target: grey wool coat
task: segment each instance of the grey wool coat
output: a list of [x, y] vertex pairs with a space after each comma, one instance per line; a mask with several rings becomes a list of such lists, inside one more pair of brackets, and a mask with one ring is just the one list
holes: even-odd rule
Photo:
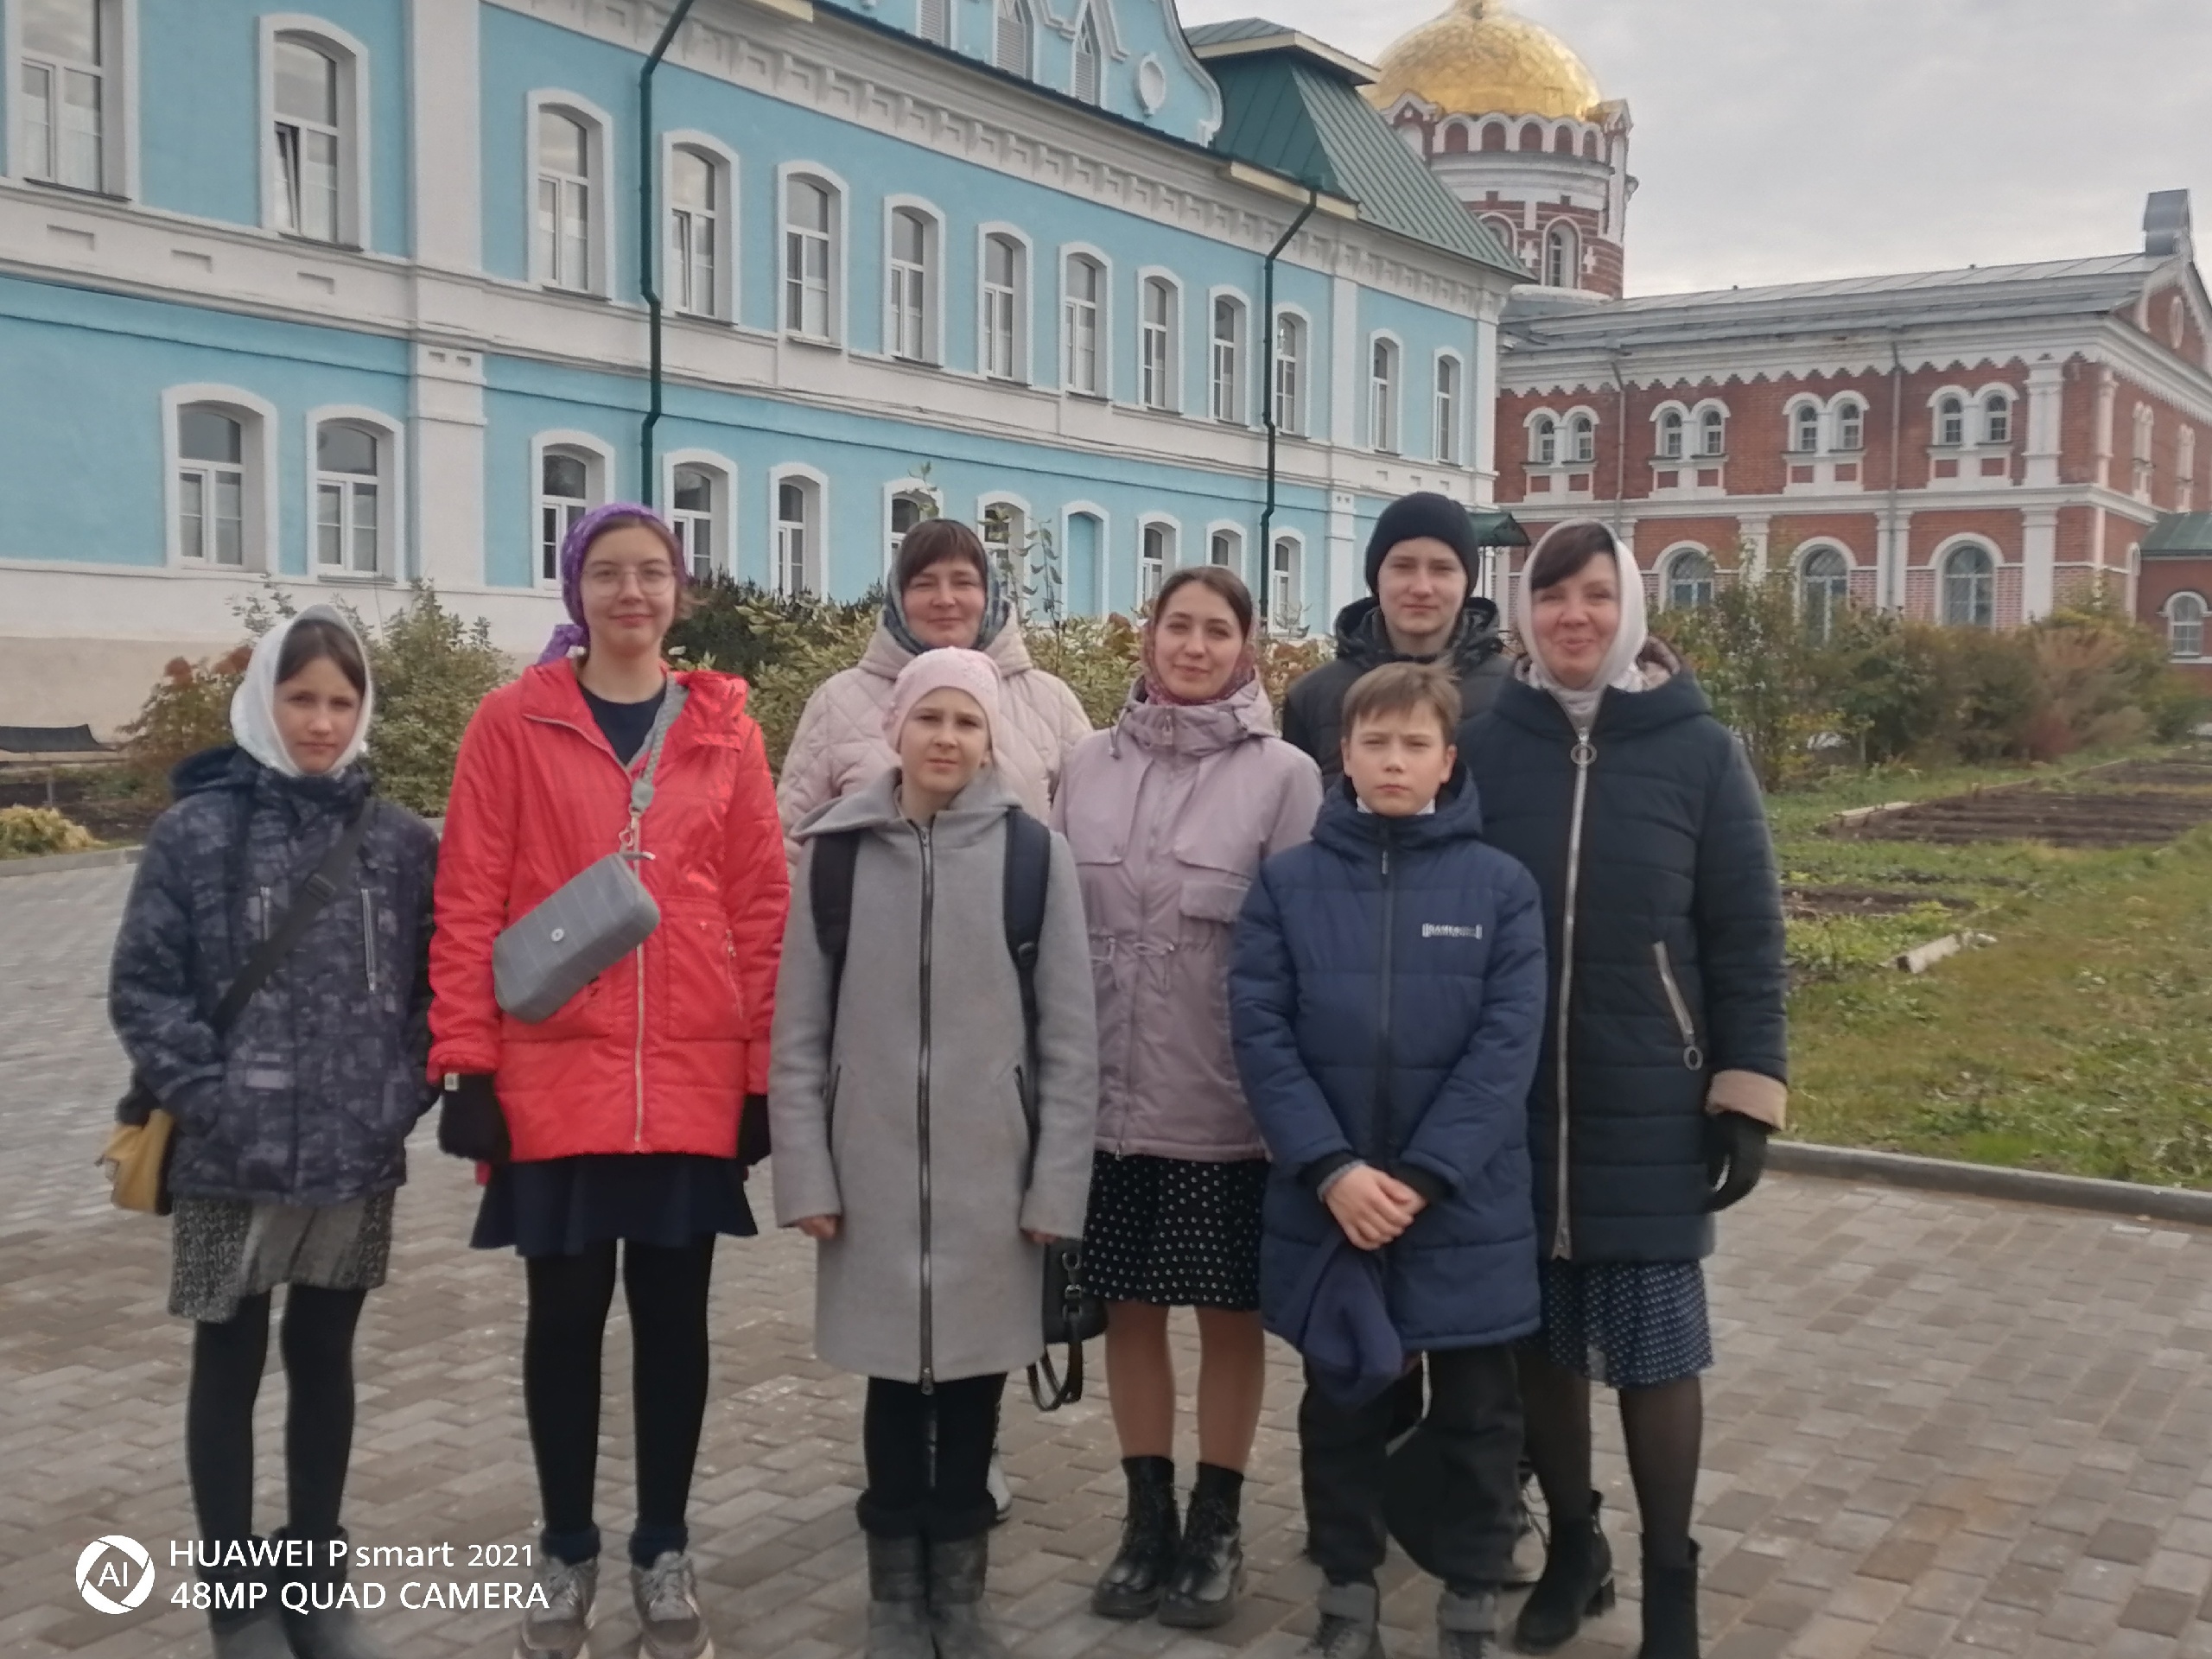
[[[824, 1214], [842, 1217], [838, 1237], [817, 1246], [816, 1342], [819, 1357], [846, 1372], [923, 1383], [1019, 1370], [1042, 1351], [1042, 1253], [1024, 1230], [1074, 1237], [1085, 1220], [1097, 1098], [1096, 1023], [1084, 918], [1075, 865], [1065, 841], [1055, 836], [1036, 981], [1039, 1013], [1039, 1130], [1033, 1154], [1020, 1091], [1027, 1064], [1019, 985], [1004, 935], [1005, 823], [1017, 799], [988, 768], [923, 830], [899, 815], [894, 770], [812, 814], [795, 832], [803, 850], [777, 989], [770, 1085], [774, 1205], [780, 1224]], [[863, 832], [855, 870], [847, 958], [833, 1034], [829, 963], [817, 939], [810, 885], [814, 838], [849, 830]]]

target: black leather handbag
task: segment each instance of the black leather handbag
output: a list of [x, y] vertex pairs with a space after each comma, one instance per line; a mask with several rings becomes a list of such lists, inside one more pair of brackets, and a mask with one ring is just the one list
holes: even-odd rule
[[[1046, 1351], [1027, 1370], [1032, 1397], [1040, 1411], [1049, 1412], [1082, 1398], [1084, 1382], [1084, 1342], [1104, 1334], [1108, 1318], [1104, 1301], [1089, 1291], [1084, 1282], [1082, 1240], [1061, 1239], [1046, 1247], [1044, 1275], [1043, 1325]], [[1056, 1371], [1050, 1350], [1056, 1344], [1067, 1347], [1065, 1374]]]

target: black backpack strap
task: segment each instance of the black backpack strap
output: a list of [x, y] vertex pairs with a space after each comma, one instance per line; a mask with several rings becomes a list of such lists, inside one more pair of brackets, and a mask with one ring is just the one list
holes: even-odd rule
[[842, 974], [849, 941], [855, 872], [860, 842], [859, 830], [827, 834], [812, 838], [809, 879], [809, 897], [817, 944], [830, 967], [829, 1002], [832, 1039], [837, 1015]]
[[302, 891], [228, 988], [211, 1016], [211, 1025], [219, 1035], [225, 1033], [297, 943], [314, 919], [334, 895], [359, 852], [374, 806], [374, 797], [365, 795], [337, 841], [304, 884]]
[[1033, 1153], [1039, 1128], [1038, 1087], [1039, 1014], [1036, 988], [1036, 972], [1047, 900], [1052, 849], [1051, 830], [1045, 823], [1017, 808], [1007, 814], [1005, 853], [1003, 908], [1006, 938], [1019, 983], [1025, 1032], [1026, 1070], [1022, 1102]]

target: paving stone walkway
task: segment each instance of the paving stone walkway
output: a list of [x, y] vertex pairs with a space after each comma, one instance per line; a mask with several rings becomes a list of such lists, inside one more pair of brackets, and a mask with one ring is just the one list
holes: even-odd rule
[[[2025, 1656], [2029, 1659], [2212, 1659], [2212, 1236], [2052, 1211], [1777, 1177], [1729, 1218], [1712, 1274], [1718, 1338], [1700, 1521], [1711, 1659], [1847, 1659], [1858, 1654]], [[186, 1576], [167, 1566], [168, 1542], [192, 1536], [179, 1441], [188, 1332], [165, 1315], [166, 1228], [110, 1209], [90, 1161], [124, 1077], [102, 1001], [107, 950], [130, 872], [95, 869], [0, 882], [0, 1656], [142, 1659], [205, 1651], [199, 1619], [167, 1601]], [[358, 1361], [361, 1397], [349, 1520], [365, 1545], [454, 1545], [456, 1567], [371, 1573], [393, 1599], [378, 1625], [404, 1659], [507, 1654], [512, 1614], [397, 1606], [404, 1586], [509, 1581], [520, 1573], [467, 1566], [470, 1546], [521, 1548], [534, 1539], [535, 1491], [518, 1388], [521, 1276], [511, 1256], [469, 1253], [470, 1177], [424, 1144], [400, 1204], [391, 1282], [369, 1302]], [[724, 1247], [714, 1306], [715, 1380], [694, 1502], [694, 1545], [721, 1654], [817, 1659], [859, 1651], [865, 1618], [856, 1530], [858, 1385], [811, 1357], [807, 1251], [786, 1235]], [[1084, 1598], [1117, 1531], [1119, 1470], [1103, 1399], [1046, 1418], [1010, 1398], [1005, 1437], [1018, 1510], [995, 1544], [994, 1592], [1022, 1659], [1096, 1654], [1286, 1659], [1304, 1639], [1315, 1574], [1299, 1559], [1291, 1369], [1280, 1351], [1246, 1508], [1253, 1592], [1236, 1624], [1204, 1639], [1091, 1619]], [[1624, 1569], [1621, 1608], [1592, 1627], [1568, 1659], [1624, 1659], [1635, 1649], [1633, 1505], [1611, 1424], [1603, 1425], [1599, 1471]], [[73, 1588], [79, 1552], [112, 1532], [142, 1540], [158, 1562], [151, 1599], [121, 1617], [92, 1611]], [[602, 1522], [617, 1540], [629, 1518], [627, 1342], [618, 1318], [609, 1340]], [[1392, 1655], [1427, 1655], [1431, 1590], [1395, 1562], [1387, 1587]], [[264, 1388], [260, 1490], [268, 1525], [281, 1518], [280, 1378]], [[617, 1583], [594, 1651], [627, 1656], [634, 1634]]]

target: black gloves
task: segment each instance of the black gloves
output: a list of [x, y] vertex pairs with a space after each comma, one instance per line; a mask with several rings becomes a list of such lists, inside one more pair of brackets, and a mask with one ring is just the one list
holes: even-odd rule
[[512, 1150], [510, 1136], [491, 1074], [467, 1074], [448, 1077], [442, 1097], [437, 1129], [439, 1149], [455, 1157], [500, 1166], [510, 1160]]
[[1709, 1212], [1725, 1210], [1748, 1196], [1764, 1173], [1770, 1126], [1738, 1112], [1723, 1110], [1707, 1115], [1704, 1126], [1704, 1142], [1710, 1191], [1706, 1207]]
[[743, 1096], [737, 1148], [737, 1159], [741, 1171], [747, 1171], [767, 1158], [771, 1151], [767, 1096], [749, 1094]]

